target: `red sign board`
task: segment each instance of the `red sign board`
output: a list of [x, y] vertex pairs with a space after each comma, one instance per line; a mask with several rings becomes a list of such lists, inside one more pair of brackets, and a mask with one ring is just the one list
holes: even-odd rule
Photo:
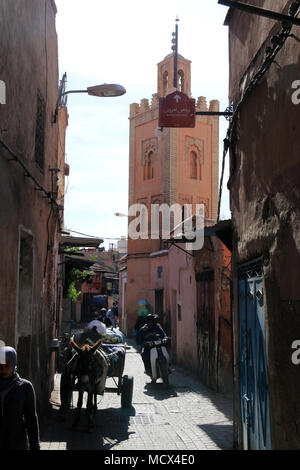
[[179, 91], [175, 91], [167, 96], [166, 98], [159, 98], [159, 120], [158, 127], [165, 127], [188, 128], [195, 127], [195, 99], [191, 99], [185, 94]]

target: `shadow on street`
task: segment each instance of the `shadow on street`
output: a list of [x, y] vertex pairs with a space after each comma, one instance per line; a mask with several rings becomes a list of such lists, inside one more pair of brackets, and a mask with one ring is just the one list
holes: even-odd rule
[[42, 437], [41, 441], [48, 441], [60, 443], [64, 442], [65, 450], [110, 450], [113, 446], [129, 439], [132, 433], [128, 431], [131, 417], [136, 415], [134, 407], [124, 409], [119, 408], [98, 409], [94, 424], [95, 424], [93, 432], [88, 433], [87, 422], [86, 409], [82, 408], [82, 413], [79, 425], [75, 428], [71, 427], [75, 417], [76, 409], [72, 409], [67, 413], [66, 417], [62, 418], [58, 409], [52, 408], [51, 416], [48, 420], [46, 428], [42, 429]]
[[[161, 401], [173, 397], [178, 397], [184, 394], [187, 398], [191, 394], [195, 400], [197, 395], [201, 395], [201, 399], [206, 398], [210, 400], [214, 406], [230, 420], [232, 420], [233, 399], [232, 394], [224, 394], [216, 392], [201, 382], [196, 373], [185, 369], [178, 365], [173, 363], [172, 366], [174, 370], [169, 377], [170, 384], [168, 390], [164, 389], [164, 385], [160, 379], [157, 383], [151, 383], [149, 377], [145, 376], [149, 381], [145, 384], [144, 389], [145, 394], [152, 397], [156, 400]], [[134, 339], [128, 338], [126, 341], [131, 348], [131, 352], [139, 353]]]
[[[231, 450], [233, 446], [228, 444], [228, 441], [233, 440], [233, 429], [232, 425], [225, 424], [221, 423], [214, 424], [208, 424], [198, 425], [200, 429], [201, 429], [220, 447], [225, 450]], [[223, 437], [226, 436], [226, 439]]]
[[162, 382], [152, 383], [151, 382], [145, 384], [144, 391], [145, 394], [152, 397], [156, 400], [165, 400], [171, 397], [176, 397], [178, 396], [172, 385], [171, 384], [167, 390]]

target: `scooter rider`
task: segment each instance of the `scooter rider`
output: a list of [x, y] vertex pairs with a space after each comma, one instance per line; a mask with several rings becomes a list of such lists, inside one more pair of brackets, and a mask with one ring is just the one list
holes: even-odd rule
[[146, 315], [146, 324], [140, 328], [141, 329], [137, 332], [136, 341], [138, 345], [143, 347], [143, 350], [141, 354], [144, 363], [145, 369], [145, 374], [151, 375], [150, 351], [150, 347], [145, 343], [153, 341], [157, 339], [157, 335], [162, 339], [166, 339], [168, 338], [161, 326], [158, 322], [158, 315], [152, 314]]

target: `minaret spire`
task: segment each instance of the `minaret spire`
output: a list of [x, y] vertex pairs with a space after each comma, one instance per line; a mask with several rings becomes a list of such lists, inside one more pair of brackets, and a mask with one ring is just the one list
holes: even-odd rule
[[176, 20], [175, 28], [175, 32], [172, 33], [173, 38], [172, 39], [172, 49], [174, 53], [174, 80], [173, 85], [176, 89], [178, 85], [178, 25], [179, 19], [177, 15], [175, 22]]

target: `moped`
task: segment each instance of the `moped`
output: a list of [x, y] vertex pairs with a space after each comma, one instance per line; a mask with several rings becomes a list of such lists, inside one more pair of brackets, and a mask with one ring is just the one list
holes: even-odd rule
[[159, 377], [161, 378], [166, 388], [168, 388], [169, 384], [169, 361], [170, 363], [169, 355], [165, 346], [167, 342], [170, 338], [161, 339], [157, 334], [155, 340], [146, 342], [146, 346], [150, 348], [151, 377], [152, 382], [155, 383]]

